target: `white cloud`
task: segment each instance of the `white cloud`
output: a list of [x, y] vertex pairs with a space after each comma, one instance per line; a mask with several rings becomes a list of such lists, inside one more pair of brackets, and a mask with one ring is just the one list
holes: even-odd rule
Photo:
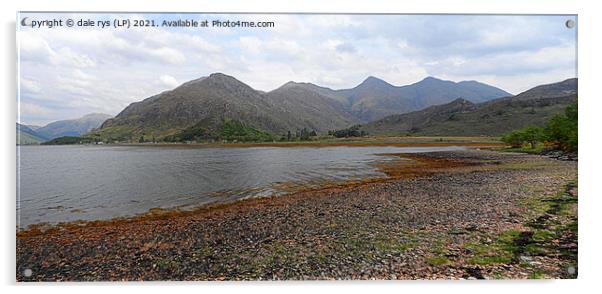
[[33, 103], [25, 102], [21, 102], [19, 105], [20, 115], [33, 116], [45, 116], [52, 112], [51, 111], [51, 110], [47, 108]]
[[159, 79], [164, 85], [168, 87], [173, 88], [177, 87], [179, 84], [177, 80], [172, 76], [168, 75], [161, 75]]
[[52, 48], [46, 40], [41, 36], [37, 34], [30, 34], [27, 32], [20, 32], [20, 44], [21, 56], [24, 60], [29, 61], [44, 62], [56, 66], [71, 66], [81, 68], [92, 67], [96, 65], [94, 61], [85, 54], [78, 53], [67, 47], [62, 47], [57, 50]]
[[160, 47], [162, 48], [152, 49], [148, 50], [148, 54], [151, 56], [158, 58], [158, 59], [169, 63], [178, 65], [184, 63], [186, 59], [184, 55], [179, 51], [176, 49], [171, 48], [167, 47]]
[[404, 49], [410, 48], [409, 47], [409, 46], [407, 42], [408, 41], [402, 40], [398, 42], [397, 43], [398, 48], [403, 50]]
[[247, 36], [243, 36], [239, 38], [240, 46], [245, 50], [249, 52], [258, 53], [260, 52], [261, 48], [261, 42], [257, 37]]
[[32, 80], [30, 80], [26, 78], [21, 78], [20, 81], [21, 91], [25, 92], [34, 93], [40, 93], [41, 89], [38, 83]]
[[[472, 58], [466, 58], [459, 56], [454, 56], [444, 59], [432, 64], [426, 64], [429, 71], [436, 75], [482, 76], [486, 75], [491, 76], [515, 76], [519, 77], [536, 74], [554, 75], [559, 69], [563, 69], [574, 72], [576, 59], [574, 46], [561, 44], [560, 46], [552, 47], [546, 47], [530, 51], [520, 51], [490, 55], [476, 56]], [[505, 88], [516, 91], [525, 90], [536, 85], [528, 83], [526, 79], [521, 83], [519, 78], [517, 83], [507, 84], [501, 85]], [[565, 76], [558, 76], [557, 79], [566, 78]]]
[[72, 49], [64, 47], [52, 53], [50, 57], [53, 64], [58, 65], [65, 65], [69, 66], [69, 65], [80, 68], [93, 67], [97, 64], [85, 54], [79, 54], [75, 52]]

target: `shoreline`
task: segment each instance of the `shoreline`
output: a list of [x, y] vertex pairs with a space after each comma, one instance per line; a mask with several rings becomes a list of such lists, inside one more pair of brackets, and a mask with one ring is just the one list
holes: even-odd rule
[[[576, 164], [530, 155], [473, 150], [462, 151], [410, 154], [424, 161], [423, 167], [388, 167], [392, 177], [382, 181], [310, 191], [300, 191], [289, 195], [244, 200], [183, 214], [172, 215], [160, 213], [133, 221], [122, 220], [101, 224], [82, 226], [76, 225], [40, 234], [23, 234], [17, 237], [17, 279], [21, 281], [34, 280], [133, 280], [310, 279], [420, 279], [495, 278], [499, 275], [506, 278], [573, 277], [562, 273], [568, 261], [549, 256], [523, 256], [525, 249], [509, 252], [496, 242], [527, 230], [535, 230], [534, 235], [543, 234], [527, 225], [539, 211], [530, 205], [548, 205], [532, 195], [560, 193], [567, 182], [576, 178]], [[490, 248], [500, 251], [498, 259], [487, 256], [478, 244], [494, 241]], [[34, 267], [34, 276], [27, 278], [20, 274], [26, 265]], [[542, 258], [549, 269], [540, 275]], [[522, 263], [529, 263], [528, 268], [521, 268]], [[127, 263], [133, 271], [125, 271]]]
[[24, 146], [137, 146], [160, 147], [177, 147], [200, 148], [227, 148], [268, 147], [314, 147], [318, 148], [323, 147], [359, 147], [382, 146], [405, 147], [430, 147], [453, 146], [486, 147], [500, 147], [506, 145], [494, 137], [461, 137], [429, 136], [413, 137], [409, 136], [405, 137], [364, 137], [334, 138], [322, 139], [307, 141], [299, 141], [283, 142], [279, 141], [273, 142], [231, 142], [225, 143], [221, 142], [205, 143], [167, 143], [163, 142], [151, 143], [121, 143], [99, 144], [74, 144], [52, 145], [21, 145]]
[[258, 197], [252, 197], [225, 202], [215, 202], [182, 210], [178, 207], [168, 208], [152, 208], [147, 212], [131, 216], [117, 217], [108, 219], [92, 220], [78, 220], [52, 224], [44, 222], [29, 225], [25, 228], [17, 228], [17, 238], [29, 237], [55, 233], [75, 228], [113, 226], [121, 224], [174, 218], [200, 214], [212, 210], [226, 209], [234, 205], [245, 205], [246, 201], [253, 204], [254, 200], [261, 203], [272, 201], [280, 197], [290, 197], [301, 193], [306, 194], [325, 192], [329, 190], [336, 190], [356, 188], [376, 183], [383, 183], [402, 178], [417, 177], [439, 172], [443, 169], [468, 165], [467, 163], [444, 159], [429, 158], [421, 156], [417, 153], [385, 153], [377, 155], [403, 158], [409, 160], [401, 162], [397, 160], [375, 164], [378, 169], [386, 175], [386, 177], [373, 178], [369, 177], [359, 180], [352, 180], [340, 182], [324, 183], [319, 186], [292, 190], [283, 194]]

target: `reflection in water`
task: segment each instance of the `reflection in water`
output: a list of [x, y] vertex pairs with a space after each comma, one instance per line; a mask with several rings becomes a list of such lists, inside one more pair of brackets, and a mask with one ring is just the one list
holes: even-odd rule
[[140, 214], [152, 208], [194, 207], [211, 203], [284, 193], [290, 188], [317, 185], [324, 182], [340, 181], [385, 176], [371, 164], [378, 162], [397, 158], [376, 155], [382, 153], [420, 152], [461, 149], [461, 147], [420, 147], [412, 148], [390, 147], [336, 147], [314, 148], [303, 147], [293, 148], [264, 147], [246, 148], [191, 148], [115, 146], [20, 146], [20, 163], [17, 206], [18, 225], [22, 227], [41, 222], [57, 223], [65, 221], [103, 219]]

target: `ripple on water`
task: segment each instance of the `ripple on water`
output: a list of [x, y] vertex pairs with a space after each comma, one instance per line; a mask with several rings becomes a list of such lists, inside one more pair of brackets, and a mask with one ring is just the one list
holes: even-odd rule
[[[280, 194], [305, 188], [312, 188], [327, 183], [386, 176], [374, 165], [382, 161], [399, 160], [399, 157], [382, 155], [389, 153], [407, 153], [463, 149], [460, 147], [347, 147], [343, 146], [314, 148], [302, 147], [281, 148], [275, 147], [229, 148], [171, 148], [112, 146], [21, 146], [19, 155], [20, 165], [20, 176], [18, 212], [19, 227], [24, 227], [39, 222], [55, 223], [78, 220], [94, 220], [137, 215], [156, 208], [193, 207], [218, 202]], [[58, 206], [68, 207], [71, 209], [50, 209]]]

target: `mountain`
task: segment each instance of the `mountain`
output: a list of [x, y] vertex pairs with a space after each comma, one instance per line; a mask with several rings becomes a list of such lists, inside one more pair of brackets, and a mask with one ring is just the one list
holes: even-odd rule
[[235, 121], [259, 131], [281, 134], [305, 128], [322, 132], [330, 129], [343, 128], [356, 121], [352, 116], [338, 109], [332, 99], [293, 84], [287, 84], [280, 88], [268, 93], [255, 90], [231, 76], [219, 73], [215, 73], [210, 76], [187, 82], [176, 88], [131, 104], [114, 118], [106, 121], [93, 135], [121, 140], [136, 138], [141, 135], [162, 138], [194, 129], [208, 135], [214, 135], [222, 131], [224, 124], [229, 121]]
[[556, 114], [561, 113], [571, 103], [577, 100], [577, 79], [569, 79], [558, 83], [539, 86], [526, 91], [515, 96], [504, 97], [476, 104], [464, 99], [458, 99], [446, 104], [429, 107], [425, 109], [409, 113], [392, 115], [365, 125], [361, 129], [372, 135], [405, 135], [462, 136], [501, 135], [515, 129], [521, 128], [530, 124], [542, 126], [549, 119]]
[[527, 91], [521, 93], [513, 97], [506, 98], [506, 100], [517, 101], [522, 101], [539, 100], [553, 98], [564, 97], [573, 95], [577, 95], [578, 81], [575, 77], [572, 79], [568, 79], [564, 81], [556, 83], [537, 86]]
[[37, 132], [28, 126], [17, 123], [16, 124], [16, 137], [17, 145], [23, 145], [38, 144], [43, 142], [46, 141], [46, 138], [41, 137]]
[[306, 128], [320, 132], [345, 128], [352, 125], [380, 118], [390, 114], [407, 112], [438, 104], [446, 103], [460, 97], [476, 103], [511, 95], [495, 87], [472, 81], [455, 83], [430, 77], [412, 85], [397, 87], [375, 77], [369, 77], [359, 85], [351, 89], [334, 90], [309, 83], [289, 82], [270, 92], [257, 91], [233, 77], [220, 73], [215, 73], [208, 76], [187, 82], [173, 89], [131, 104], [114, 118], [106, 121], [92, 135], [107, 139], [132, 141], [142, 136], [146, 139], [154, 138], [159, 139], [181, 137], [197, 137], [216, 138], [224, 129], [226, 123], [233, 120], [238, 125], [260, 132], [267, 132], [280, 135]]
[[40, 136], [48, 140], [64, 136], [79, 136], [88, 132], [95, 128], [98, 128], [103, 122], [111, 117], [110, 115], [98, 113], [92, 113], [77, 119], [56, 121], [49, 124], [43, 127], [38, 128], [35, 132]]
[[349, 111], [362, 122], [370, 121], [381, 118], [389, 114], [406, 112], [414, 110], [419, 107], [412, 100], [400, 93], [399, 88], [388, 83], [380, 79], [373, 77], [369, 77], [357, 86], [351, 89], [343, 89], [336, 92], [346, 99]]
[[340, 129], [359, 122], [359, 121], [346, 111], [343, 103], [333, 98], [319, 92], [321, 89], [317, 86], [290, 82], [275, 90], [267, 93], [266, 94], [267, 99], [277, 108], [288, 115], [288, 120], [296, 125], [307, 125], [309, 129], [321, 131]]
[[475, 103], [482, 102], [511, 95], [501, 89], [475, 81], [451, 82], [432, 77], [428, 77], [414, 84], [403, 86], [395, 86], [375, 77], [370, 76], [355, 88], [338, 90], [329, 90], [320, 89], [323, 93], [327, 93], [329, 97], [335, 96], [344, 104], [349, 112], [362, 122], [369, 122], [393, 114], [405, 113], [425, 108], [429, 106], [447, 103], [461, 97]]

